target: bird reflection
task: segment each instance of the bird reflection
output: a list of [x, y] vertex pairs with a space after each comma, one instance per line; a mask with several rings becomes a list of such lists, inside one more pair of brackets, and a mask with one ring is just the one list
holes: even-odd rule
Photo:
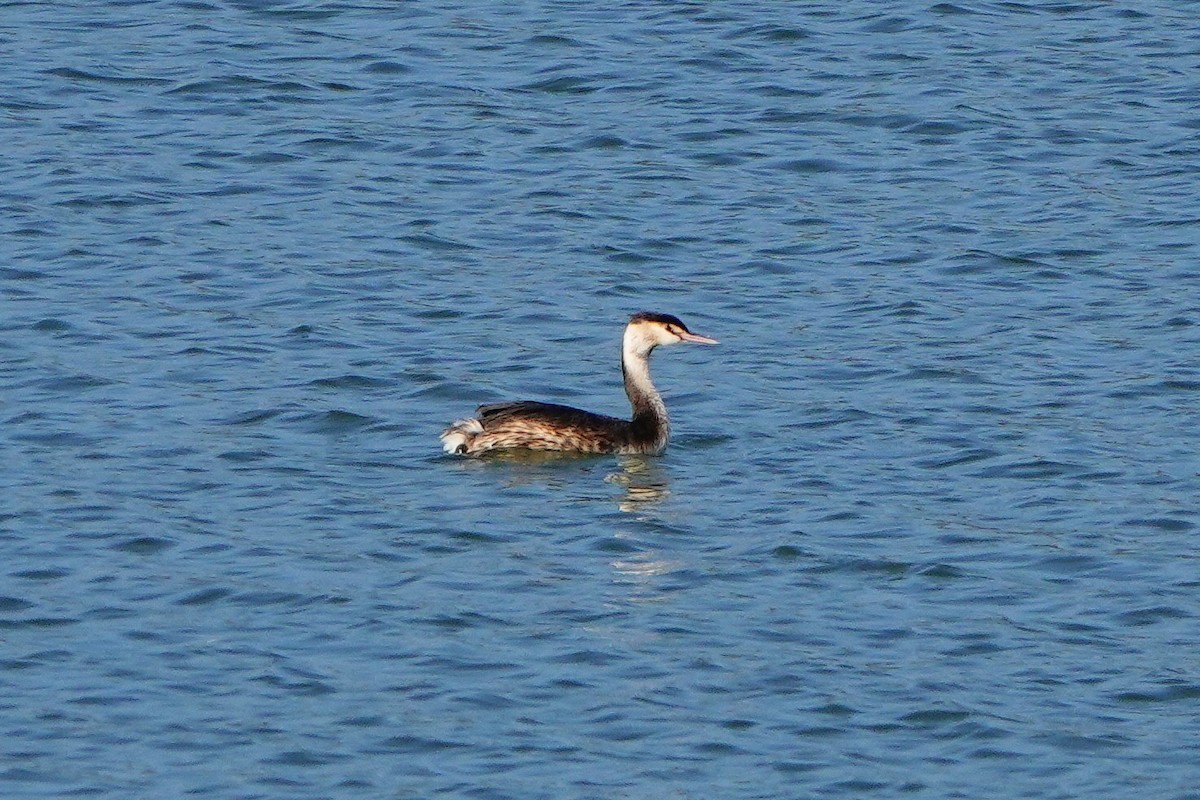
[[[619, 511], [636, 515], [635, 519], [642, 521], [651, 520], [655, 516], [647, 513], [656, 504], [664, 500], [669, 494], [667, 474], [657, 461], [637, 455], [623, 456], [619, 461], [620, 470], [606, 476], [606, 482], [623, 487], [623, 492], [616, 498]], [[656, 587], [656, 578], [679, 568], [681, 562], [665, 558], [657, 549], [642, 548], [610, 562], [616, 582], [627, 586], [625, 599], [631, 603], [661, 602], [665, 597]], [[640, 539], [634, 531], [617, 531], [614, 536], [633, 544]]]
[[[664, 533], [679, 529], [664, 519], [658, 505], [670, 495], [669, 476], [659, 459], [635, 454], [617, 456], [617, 469], [604, 475], [604, 482], [620, 489], [604, 502], [615, 501], [619, 511], [631, 516], [611, 534], [618, 541], [612, 549], [621, 554], [609, 561], [615, 584], [620, 587], [620, 596], [624, 602], [641, 603], [664, 602], [670, 595], [662, 591], [661, 578], [682, 568], [683, 562], [666, 556], [656, 543]], [[552, 489], [570, 489], [579, 476], [591, 474], [587, 466], [594, 460], [556, 452], [513, 451], [494, 455], [484, 459], [468, 459], [458, 463], [469, 469], [500, 469], [506, 476], [506, 486], [544, 484]], [[580, 472], [562, 469], [570, 461], [578, 461], [584, 469]], [[577, 500], [600, 501], [598, 497], [585, 495]]]
[[619, 461], [620, 471], [611, 473], [604, 478], [607, 482], [624, 487], [624, 493], [618, 499], [618, 509], [624, 512], [632, 513], [646, 509], [653, 504], [660, 502], [669, 495], [667, 475], [660, 465], [642, 456], [632, 455], [620, 457]]

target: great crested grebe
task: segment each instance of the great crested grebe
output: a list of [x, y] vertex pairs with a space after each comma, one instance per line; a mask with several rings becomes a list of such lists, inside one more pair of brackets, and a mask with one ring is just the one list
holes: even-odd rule
[[685, 342], [716, 344], [717, 340], [690, 332], [681, 320], [673, 315], [641, 312], [632, 316], [624, 332], [622, 347], [622, 369], [625, 389], [632, 407], [632, 421], [592, 413], [567, 406], [531, 401], [523, 401], [478, 406], [477, 417], [457, 420], [441, 433], [440, 438], [447, 453], [474, 455], [501, 449], [519, 449], [589, 453], [658, 453], [665, 447], [670, 431], [665, 405], [649, 376], [648, 359], [655, 346]]

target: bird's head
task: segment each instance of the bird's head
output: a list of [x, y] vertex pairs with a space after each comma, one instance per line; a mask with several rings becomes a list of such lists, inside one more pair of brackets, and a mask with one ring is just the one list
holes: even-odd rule
[[718, 344], [715, 339], [690, 332], [686, 325], [676, 316], [650, 312], [639, 312], [632, 316], [626, 328], [624, 336], [624, 349], [636, 355], [645, 356], [656, 346], [687, 342], [705, 344]]

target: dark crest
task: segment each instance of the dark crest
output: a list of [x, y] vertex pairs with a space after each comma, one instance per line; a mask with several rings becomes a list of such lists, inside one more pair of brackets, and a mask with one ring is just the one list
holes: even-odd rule
[[632, 315], [630, 319], [630, 323], [646, 321], [653, 322], [665, 325], [673, 325], [685, 332], [690, 332], [686, 325], [677, 317], [672, 315], [643, 311]]

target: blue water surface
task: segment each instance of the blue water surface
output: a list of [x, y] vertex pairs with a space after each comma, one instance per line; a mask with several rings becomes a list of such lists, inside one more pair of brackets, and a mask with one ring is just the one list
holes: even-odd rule
[[[1190, 2], [654, 2], [162, 2], [0, 2], [0, 796], [7, 798], [887, 798], [1200, 798], [1200, 418], [1200, 28]], [[479, 403], [527, 397], [625, 414], [616, 352], [625, 318], [642, 308], [675, 314], [722, 345], [656, 352], [653, 371], [673, 416], [674, 439], [662, 457], [460, 459], [441, 454], [436, 433]]]

